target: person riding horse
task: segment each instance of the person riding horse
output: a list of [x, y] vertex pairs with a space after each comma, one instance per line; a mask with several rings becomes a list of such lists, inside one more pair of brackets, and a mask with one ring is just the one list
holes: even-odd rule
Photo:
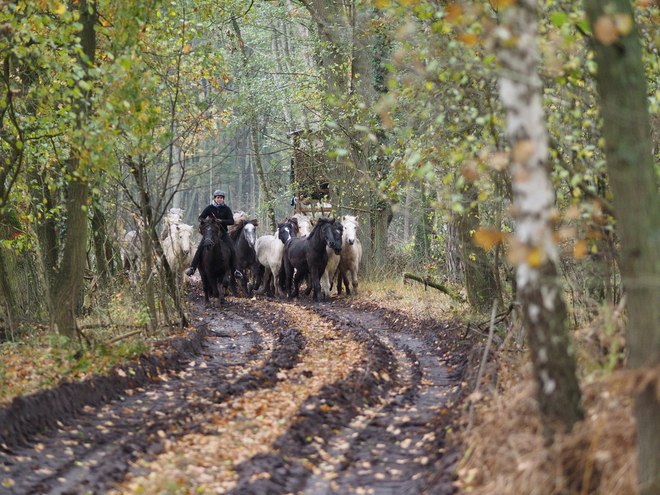
[[[243, 277], [242, 273], [238, 268], [236, 262], [236, 252], [234, 243], [228, 232], [228, 226], [234, 224], [233, 212], [229, 206], [224, 202], [225, 194], [224, 190], [215, 190], [213, 194], [213, 200], [210, 205], [206, 206], [198, 218], [199, 223], [211, 215], [218, 220], [221, 226], [223, 232], [221, 238], [230, 249], [231, 253], [231, 262], [235, 278], [239, 279]], [[189, 276], [194, 274], [200, 262], [204, 239], [201, 240], [190, 266], [186, 269], [185, 274]]]

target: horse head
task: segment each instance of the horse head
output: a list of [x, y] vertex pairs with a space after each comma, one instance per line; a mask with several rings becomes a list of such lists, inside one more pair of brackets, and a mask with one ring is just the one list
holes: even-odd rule
[[317, 220], [317, 224], [314, 229], [315, 231], [318, 227], [322, 231], [324, 236], [326, 245], [338, 255], [341, 253], [343, 229], [342, 223], [333, 218], [331, 219], [322, 217]]
[[210, 216], [200, 222], [200, 226], [199, 230], [203, 238], [203, 246], [209, 249], [211, 249], [215, 246], [216, 242], [220, 236], [220, 226], [215, 217]]
[[297, 222], [294, 222], [293, 219], [286, 219], [278, 224], [278, 229], [277, 236], [282, 243], [284, 244], [293, 237], [295, 237], [297, 232]]
[[250, 248], [254, 248], [256, 240], [256, 229], [258, 225], [258, 220], [254, 219], [246, 223], [243, 228], [245, 238]]
[[357, 237], [357, 222], [358, 216], [353, 216], [347, 215], [342, 217], [343, 233], [343, 241], [348, 242], [348, 244], [353, 245]]
[[183, 224], [179, 224], [178, 226], [179, 240], [181, 253], [187, 257], [191, 250], [191, 243], [192, 231], [193, 227], [191, 225]]
[[184, 210], [180, 208], [171, 208], [169, 211], [168, 215], [166, 217], [166, 221], [170, 222], [171, 223], [178, 223], [182, 221], [183, 217]]
[[302, 237], [306, 236], [310, 233], [312, 225], [310, 219], [305, 214], [299, 213], [294, 215], [294, 217], [290, 220], [295, 222], [298, 228], [298, 235]]

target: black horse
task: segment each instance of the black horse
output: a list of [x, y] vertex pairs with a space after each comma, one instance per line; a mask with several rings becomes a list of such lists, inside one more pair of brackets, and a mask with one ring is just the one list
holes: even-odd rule
[[[284, 265], [286, 290], [288, 297], [298, 297], [300, 283], [307, 275], [311, 275], [311, 284], [313, 288], [315, 301], [320, 303], [322, 296], [320, 278], [326, 267], [328, 256], [326, 246], [334, 250], [336, 254], [340, 254], [342, 243], [342, 232], [341, 223], [333, 219], [322, 217], [316, 220], [315, 226], [307, 237], [296, 237], [288, 241], [284, 248], [283, 265]], [[292, 282], [294, 286], [293, 294], [291, 290]]]
[[[224, 302], [224, 294], [229, 285], [229, 278], [231, 271], [231, 266], [230, 259], [231, 253], [230, 249], [225, 242], [221, 240], [222, 231], [221, 227], [217, 220], [213, 216], [209, 216], [200, 223], [199, 231], [203, 238], [203, 242], [204, 248], [201, 254], [199, 269], [200, 274], [203, 284], [206, 304], [210, 305], [210, 297], [218, 298], [222, 302]], [[219, 291], [219, 283], [223, 288]]]
[[[241, 218], [230, 228], [229, 233], [236, 247], [236, 264], [238, 268], [244, 275], [240, 281], [243, 291], [246, 296], [250, 296], [253, 288], [248, 285], [248, 281], [254, 283], [257, 276], [259, 264], [256, 255], [255, 247], [256, 237], [256, 228], [258, 225], [258, 220], [254, 219], [249, 220], [247, 218]], [[232, 291], [236, 296], [236, 281], [232, 274], [231, 281]]]

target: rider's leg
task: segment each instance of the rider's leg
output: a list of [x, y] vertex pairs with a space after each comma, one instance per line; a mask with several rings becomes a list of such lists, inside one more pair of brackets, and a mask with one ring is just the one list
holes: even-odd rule
[[185, 275], [192, 276], [195, 272], [199, 264], [203, 247], [204, 239], [202, 239], [199, 244], [196, 251], [192, 261], [189, 267], [185, 271]]
[[235, 278], [242, 278], [243, 276], [242, 272], [238, 268], [236, 260], [237, 259], [235, 245], [228, 232], [222, 235], [222, 240], [227, 244], [230, 249], [231, 253], [231, 263]]

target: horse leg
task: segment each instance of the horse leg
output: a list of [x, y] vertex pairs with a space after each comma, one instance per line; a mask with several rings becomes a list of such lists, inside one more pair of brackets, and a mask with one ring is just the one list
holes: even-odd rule
[[264, 266], [262, 271], [260, 271], [258, 281], [258, 288], [256, 292], [258, 295], [262, 295], [267, 292], [271, 276], [271, 270], [269, 266]]
[[[299, 291], [300, 283], [303, 277], [303, 276], [299, 270], [297, 270], [293, 278], [294, 288], [294, 292], [292, 297], [297, 298], [299, 297]], [[289, 278], [287, 274], [287, 283], [289, 282]]]
[[253, 278], [253, 282], [252, 289], [253, 292], [258, 290], [262, 287], [265, 267], [256, 260], [252, 267]]
[[348, 270], [344, 270], [342, 273], [342, 279], [345, 290], [347, 295], [351, 294], [349, 285]]
[[313, 288], [313, 285], [311, 279], [311, 274], [308, 274], [305, 281], [306, 281], [306, 288], [304, 292], [305, 297], [306, 296], [309, 296]]
[[337, 290], [337, 295], [341, 295], [342, 293], [342, 278], [343, 270], [340, 266], [337, 271], [336, 274], [337, 280], [336, 284]]
[[212, 292], [212, 290], [210, 282], [205, 272], [201, 271], [200, 271], [203, 287], [204, 292], [205, 304], [208, 308], [210, 305], [210, 295]]
[[357, 267], [350, 269], [352, 282], [353, 291], [354, 295], [358, 295], [358, 282], [357, 271]]
[[[280, 292], [284, 291], [286, 286], [286, 281], [287, 275], [285, 271], [284, 266], [280, 266], [280, 267], [277, 273], [277, 276], [273, 275], [273, 284], [279, 286]], [[293, 267], [291, 271], [294, 271]]]
[[[288, 298], [292, 298], [292, 285], [293, 273], [294, 269], [290, 262], [286, 258], [283, 262], [283, 266], [285, 275], [285, 293]], [[279, 280], [275, 280], [276, 290], [277, 292], [279, 284]], [[276, 276], [274, 273], [273, 275], [274, 279]], [[279, 272], [278, 275], [279, 278]]]
[[312, 268], [310, 276], [313, 287], [314, 295], [314, 302], [320, 302], [323, 300], [318, 267]]
[[321, 277], [321, 286], [325, 297], [329, 297], [330, 295], [331, 285], [327, 267], [326, 266], [326, 270], [324, 270], [323, 274]]
[[247, 268], [245, 268], [241, 271], [243, 271], [243, 277], [241, 280], [241, 285], [243, 290], [246, 297], [250, 297], [251, 293], [251, 292], [248, 286], [248, 274], [249, 272]]
[[343, 269], [341, 273], [341, 282], [343, 285], [345, 289], [346, 295], [350, 295], [351, 293], [349, 285], [348, 271], [349, 273], [350, 269]]
[[211, 276], [210, 278], [210, 282], [212, 293], [212, 297], [216, 298], [220, 298], [220, 292], [218, 288], [219, 279], [215, 276]]

